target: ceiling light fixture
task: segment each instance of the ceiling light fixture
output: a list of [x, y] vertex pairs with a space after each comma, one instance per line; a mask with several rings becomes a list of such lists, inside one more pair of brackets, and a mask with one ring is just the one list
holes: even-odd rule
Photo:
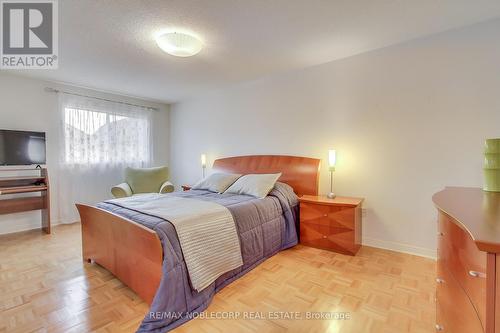
[[168, 32], [160, 35], [156, 37], [156, 41], [158, 46], [165, 52], [171, 55], [181, 57], [188, 57], [193, 56], [200, 52], [202, 48], [202, 42], [197, 38], [191, 35], [185, 33], [175, 32]]

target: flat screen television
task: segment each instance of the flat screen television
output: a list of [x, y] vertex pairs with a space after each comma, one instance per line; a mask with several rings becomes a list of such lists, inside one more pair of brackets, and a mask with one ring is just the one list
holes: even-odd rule
[[46, 152], [45, 133], [43, 132], [20, 131], [10, 130], [0, 130], [0, 165], [37, 165], [46, 163]]

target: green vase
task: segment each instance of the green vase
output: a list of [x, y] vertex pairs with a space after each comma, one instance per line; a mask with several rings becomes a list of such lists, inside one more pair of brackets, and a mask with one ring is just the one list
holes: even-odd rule
[[498, 138], [496, 139], [487, 139], [485, 142], [484, 157], [484, 186], [483, 188], [485, 191], [500, 192], [500, 139]]

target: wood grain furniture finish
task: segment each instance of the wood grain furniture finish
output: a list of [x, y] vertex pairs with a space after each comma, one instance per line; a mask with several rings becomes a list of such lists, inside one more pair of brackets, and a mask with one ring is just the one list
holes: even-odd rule
[[246, 174], [253, 173], [282, 173], [278, 181], [286, 183], [292, 187], [297, 195], [318, 195], [319, 176], [320, 160], [313, 158], [278, 155], [251, 155], [249, 156], [243, 156], [224, 158], [215, 160], [213, 166], [214, 170], [222, 172]]
[[160, 282], [163, 257], [161, 242], [156, 232], [139, 224], [109, 212], [86, 205], [76, 204], [82, 221], [82, 252], [84, 260], [91, 262], [96, 262], [107, 269], [138, 294], [146, 302], [151, 303], [154, 297]]
[[[94, 262], [107, 269], [138, 294], [146, 302], [151, 303], [160, 281], [163, 256], [160, 240], [155, 232], [130, 220], [92, 206], [76, 204], [81, 218], [83, 259], [88, 262]], [[281, 181], [297, 187], [300, 193], [308, 192], [317, 193], [310, 182], [317, 185], [320, 160], [300, 157], [264, 155], [266, 156], [246, 156], [227, 158], [214, 161], [214, 169], [235, 173], [257, 173], [282, 172]]]
[[48, 172], [46, 168], [41, 169], [0, 169], [0, 174], [8, 172], [34, 172], [39, 173], [39, 176], [12, 176], [0, 177], [0, 196], [5, 195], [13, 195], [29, 193], [40, 193], [40, 196], [23, 196], [4, 199], [0, 199], [0, 214], [9, 214], [28, 211], [41, 210], [41, 222], [42, 230], [49, 235], [51, 231], [50, 216], [50, 193]]
[[437, 318], [436, 331], [441, 332], [455, 332], [453, 333], [468, 332], [472, 333], [479, 332], [483, 332], [481, 322], [475, 310], [471, 305], [466, 293], [462, 291], [461, 287], [450, 272], [441, 265], [438, 265], [437, 274], [439, 278], [436, 289], [436, 294], [439, 301], [436, 302], [437, 312]]
[[463, 333], [485, 332], [490, 333], [500, 333], [500, 278], [499, 274], [500, 246], [500, 193], [486, 192], [478, 188], [447, 187], [433, 196], [433, 201], [438, 210], [438, 234], [437, 295], [437, 306], [436, 329], [444, 332]]
[[355, 255], [361, 246], [362, 216], [362, 198], [338, 197], [331, 199], [324, 196], [319, 196], [305, 195], [299, 198], [300, 202], [300, 243], [305, 245], [323, 249], [330, 250], [344, 254]]

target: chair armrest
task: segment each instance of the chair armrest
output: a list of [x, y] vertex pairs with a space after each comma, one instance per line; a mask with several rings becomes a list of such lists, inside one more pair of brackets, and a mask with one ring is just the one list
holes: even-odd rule
[[174, 191], [174, 186], [171, 182], [167, 181], [163, 183], [160, 189], [159, 193], [169, 193]]
[[113, 187], [112, 187], [111, 191], [112, 195], [116, 198], [120, 198], [132, 196], [133, 194], [132, 190], [129, 185], [130, 184], [124, 183], [122, 183]]

